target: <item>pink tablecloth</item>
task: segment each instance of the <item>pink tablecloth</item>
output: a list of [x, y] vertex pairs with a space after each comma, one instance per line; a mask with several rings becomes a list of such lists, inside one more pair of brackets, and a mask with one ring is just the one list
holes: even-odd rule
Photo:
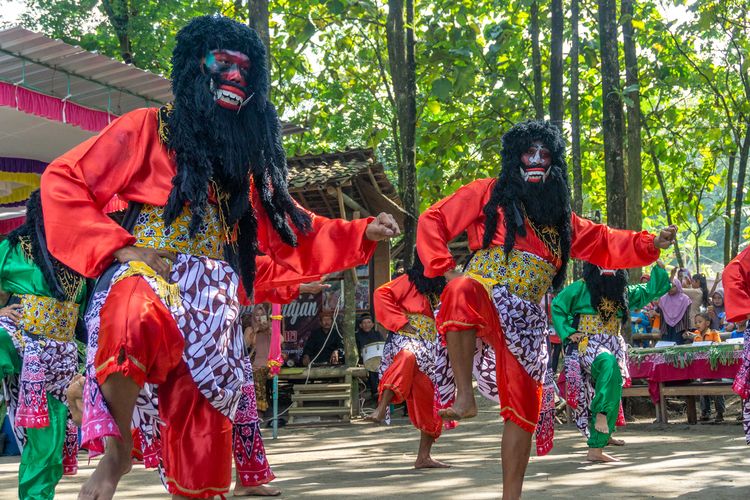
[[637, 362], [632, 359], [628, 363], [631, 379], [644, 378], [648, 380], [650, 396], [654, 404], [658, 404], [660, 398], [659, 383], [663, 382], [702, 379], [734, 379], [741, 365], [742, 351], [737, 349], [733, 354], [735, 362], [727, 365], [718, 364], [715, 370], [711, 369], [707, 353], [696, 353], [694, 359], [683, 368], [676, 367], [665, 360], [663, 355], [658, 353], [647, 355]]

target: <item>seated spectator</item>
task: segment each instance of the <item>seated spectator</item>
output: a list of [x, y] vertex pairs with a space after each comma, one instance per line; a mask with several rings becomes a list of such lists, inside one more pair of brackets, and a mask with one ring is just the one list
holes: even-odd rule
[[302, 362], [303, 366], [307, 366], [312, 363], [337, 365], [341, 363], [339, 354], [339, 350], [343, 348], [343, 344], [341, 336], [336, 326], [332, 316], [329, 312], [322, 312], [320, 318], [321, 328], [314, 330], [310, 335], [305, 344], [303, 351]]
[[711, 328], [720, 331], [724, 331], [726, 316], [724, 305], [723, 291], [715, 291], [711, 297], [711, 305], [708, 306], [707, 311], [711, 319]]
[[694, 322], [696, 329], [694, 332], [694, 342], [708, 341], [713, 342], [721, 342], [721, 338], [719, 332], [710, 328], [710, 315], [707, 313], [699, 313], [694, 317]]
[[688, 296], [683, 293], [682, 285], [679, 279], [673, 277], [673, 285], [669, 292], [659, 300], [658, 305], [662, 320], [660, 331], [662, 340], [674, 342], [679, 345], [692, 341], [693, 335], [688, 330], [690, 321], [689, 310], [692, 302]]
[[646, 313], [644, 309], [640, 309], [631, 312], [631, 316], [632, 334], [646, 334], [651, 333], [651, 320]]
[[[385, 340], [378, 330], [377, 330], [370, 314], [365, 313], [360, 316], [358, 320], [358, 327], [355, 336], [358, 350], [360, 354], [360, 363], [362, 363], [361, 354], [364, 347], [369, 344], [377, 342], [382, 342]], [[379, 376], [377, 372], [368, 372], [368, 384], [373, 400], [377, 401], [378, 395]]]

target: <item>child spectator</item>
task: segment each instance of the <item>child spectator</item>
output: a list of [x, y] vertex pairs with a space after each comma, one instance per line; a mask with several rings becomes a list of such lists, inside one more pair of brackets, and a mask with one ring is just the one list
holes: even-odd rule
[[694, 318], [694, 323], [696, 327], [693, 342], [707, 341], [714, 342], [721, 342], [721, 338], [719, 332], [710, 328], [711, 324], [711, 316], [707, 313], [697, 313]]

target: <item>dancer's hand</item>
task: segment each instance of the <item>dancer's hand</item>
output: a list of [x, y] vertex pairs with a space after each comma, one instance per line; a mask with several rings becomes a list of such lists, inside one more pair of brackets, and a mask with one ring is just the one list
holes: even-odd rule
[[2, 308], [0, 308], [0, 317], [7, 317], [17, 323], [21, 319], [23, 306], [20, 304], [13, 304]]
[[301, 284], [299, 289], [299, 293], [316, 294], [320, 293], [323, 289], [328, 289], [332, 286], [329, 284], [325, 284], [320, 281], [317, 281], [309, 283]]
[[411, 323], [407, 322], [405, 326], [401, 328], [401, 330], [407, 333], [411, 334], [416, 335], [419, 333], [418, 331]]
[[580, 342], [580, 339], [581, 341], [583, 335], [580, 333], [574, 333], [568, 337], [569, 342], [576, 343]]
[[665, 249], [672, 245], [675, 242], [678, 229], [676, 225], [671, 225], [661, 230], [659, 234], [654, 238], [654, 246], [658, 249]]
[[380, 241], [394, 237], [400, 234], [400, 229], [395, 219], [392, 215], [382, 212], [367, 226], [365, 235], [368, 240], [375, 241]]
[[[176, 257], [174, 253], [163, 249], [155, 249], [132, 246], [127, 246], [115, 251], [114, 256], [120, 263], [124, 263], [132, 261], [140, 261], [145, 263], [165, 279], [169, 280], [171, 269], [171, 263], [175, 263]], [[170, 263], [165, 262], [170, 260]]]

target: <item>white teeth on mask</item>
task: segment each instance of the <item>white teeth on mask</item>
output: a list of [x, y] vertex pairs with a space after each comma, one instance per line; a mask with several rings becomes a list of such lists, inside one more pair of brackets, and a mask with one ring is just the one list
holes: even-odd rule
[[523, 180], [527, 183], [531, 178], [536, 180], [541, 179], [542, 182], [545, 182], [549, 174], [549, 171], [540, 172], [538, 171], [526, 171], [523, 167], [519, 167]]
[[239, 106], [242, 104], [242, 100], [239, 95], [227, 90], [223, 89], [218, 89], [214, 91], [215, 99], [220, 100], [233, 105]]

